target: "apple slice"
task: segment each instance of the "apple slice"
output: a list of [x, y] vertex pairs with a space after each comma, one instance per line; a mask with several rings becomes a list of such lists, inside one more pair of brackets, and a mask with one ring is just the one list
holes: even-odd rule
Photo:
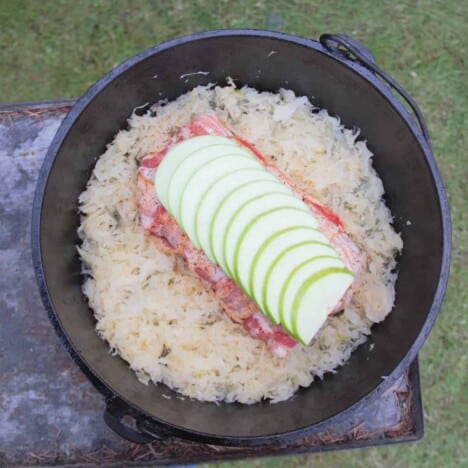
[[[272, 210], [263, 216], [258, 217], [246, 226], [239, 238], [234, 255], [233, 275], [236, 280], [243, 288], [247, 294], [252, 295], [252, 290], [250, 283], [252, 279], [251, 270], [255, 258], [257, 254], [261, 255], [262, 249], [265, 243], [279, 232], [283, 232], [284, 229], [291, 229], [291, 226], [302, 225], [317, 228], [318, 226], [317, 220], [311, 215], [310, 211], [305, 212], [297, 209], [290, 210], [286, 208]], [[309, 230], [309, 239], [328, 243], [328, 239], [322, 234], [316, 230], [312, 234]], [[274, 246], [281, 250], [286, 246], [287, 237], [282, 239], [282, 243], [275, 243]], [[274, 250], [270, 252], [270, 264], [276, 256]]]
[[[318, 241], [325, 244], [329, 242], [327, 238], [319, 231], [316, 228], [316, 219], [310, 216], [305, 217], [301, 214], [297, 224], [269, 233], [267, 238], [263, 239], [261, 244], [255, 238], [254, 230], [250, 231], [249, 236], [253, 240], [248, 240], [242, 244], [238, 259], [238, 269], [240, 278], [248, 277], [248, 282], [246, 289], [247, 293], [254, 298], [263, 311], [265, 308], [262, 298], [262, 292], [265, 278], [270, 267], [279, 256], [287, 249], [299, 243], [306, 241]], [[255, 249], [253, 258], [251, 252], [246, 252], [247, 246], [253, 246], [255, 243]], [[245, 265], [247, 258], [251, 262], [247, 273], [245, 273]]]
[[240, 169], [259, 169], [264, 167], [246, 151], [239, 150], [235, 153], [231, 153], [211, 160], [197, 169], [193, 174], [183, 190], [179, 208], [181, 226], [196, 247], [202, 248], [196, 236], [195, 223], [195, 218], [200, 201], [207, 188], [224, 175]]
[[156, 194], [164, 207], [167, 209], [168, 203], [168, 190], [172, 175], [180, 163], [191, 153], [207, 146], [223, 144], [230, 145], [234, 148], [241, 148], [234, 140], [223, 136], [211, 135], [202, 135], [185, 140], [173, 146], [169, 149], [159, 165], [155, 177], [155, 188]]
[[293, 301], [304, 282], [317, 273], [330, 268], [336, 268], [345, 270], [345, 265], [339, 258], [327, 255], [319, 255], [296, 264], [297, 266], [292, 270], [287, 279], [283, 283], [281, 287], [278, 301], [279, 313], [279, 319], [284, 329], [290, 333], [296, 338], [293, 331], [292, 319], [293, 315], [293, 311], [292, 307]]
[[[179, 208], [180, 208], [180, 202], [184, 188], [194, 173], [203, 165], [232, 151], [232, 145], [221, 144], [219, 145], [213, 145], [201, 148], [193, 152], [184, 159], [178, 166], [173, 173], [168, 189], [168, 210], [180, 225], [181, 224]], [[253, 159], [253, 156], [249, 153], [245, 152], [242, 157]]]
[[268, 171], [263, 171], [265, 179], [254, 180], [234, 189], [220, 201], [215, 213], [214, 213], [210, 227], [210, 242], [212, 251], [216, 262], [228, 276], [232, 277], [224, 261], [224, 240], [228, 227], [235, 216], [245, 203], [266, 193], [280, 193], [285, 194], [291, 197], [291, 191], [288, 187], [277, 180], [274, 176], [269, 177]]
[[212, 262], [217, 263], [211, 247], [210, 233], [212, 221], [217, 210], [230, 193], [237, 190], [250, 182], [264, 180], [275, 181], [274, 176], [264, 170], [263, 165], [261, 168], [239, 169], [221, 177], [215, 182], [207, 186], [206, 190], [201, 198], [195, 214], [195, 221], [196, 237], [202, 249]]
[[292, 329], [294, 336], [300, 340], [304, 345], [308, 345], [326, 320], [330, 312], [343, 296], [353, 281], [353, 276], [347, 269], [332, 267], [317, 272], [308, 277], [300, 286], [296, 293], [292, 302]]
[[324, 259], [326, 263], [331, 260], [333, 265], [342, 266], [342, 263], [333, 247], [327, 242], [323, 242], [319, 240], [312, 240], [309, 238], [284, 247], [283, 251], [273, 259], [266, 272], [262, 280], [258, 280], [261, 285], [261, 295], [258, 303], [274, 323], [282, 323], [280, 301], [282, 288], [294, 274], [299, 265], [310, 262], [314, 262], [314, 267], [317, 266], [317, 259], [319, 260], [318, 267]]
[[[234, 265], [237, 251], [237, 247], [243, 238], [244, 232], [250, 229], [251, 225], [258, 222], [263, 223], [264, 219], [273, 213], [280, 212], [286, 217], [294, 210], [309, 213], [308, 209], [304, 202], [291, 193], [283, 193], [276, 191], [272, 192], [263, 192], [241, 205], [232, 218], [226, 228], [225, 235], [223, 241], [223, 260], [226, 267], [232, 277], [239, 283], [238, 279], [234, 274]], [[268, 229], [268, 224], [264, 229]]]

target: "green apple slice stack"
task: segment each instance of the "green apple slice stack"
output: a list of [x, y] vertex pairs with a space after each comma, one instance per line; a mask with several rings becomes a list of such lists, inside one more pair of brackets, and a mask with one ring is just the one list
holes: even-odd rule
[[202, 249], [210, 260], [220, 266], [257, 305], [260, 311], [269, 317], [272, 322], [281, 325], [289, 334], [307, 346], [353, 282], [353, 276], [329, 241], [318, 229], [318, 223], [305, 203], [295, 195], [291, 189], [266, 170], [250, 151], [230, 138], [210, 134], [191, 138], [175, 145], [169, 150], [156, 171], [155, 190], [160, 201], [197, 248]]

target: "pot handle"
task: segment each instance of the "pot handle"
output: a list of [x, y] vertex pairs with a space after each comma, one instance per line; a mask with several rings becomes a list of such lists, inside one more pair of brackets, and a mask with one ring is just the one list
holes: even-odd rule
[[[145, 444], [153, 442], [156, 440], [164, 440], [170, 437], [161, 431], [161, 434], [156, 433], [154, 429], [150, 432], [143, 426], [144, 422], [144, 419], [140, 417], [135, 418], [132, 414], [127, 405], [117, 398], [107, 400], [103, 418], [108, 427], [123, 438], [131, 442], [141, 444]], [[126, 416], [132, 418], [134, 422], [134, 427], [124, 423], [122, 419]]]
[[341, 34], [322, 34], [319, 39], [320, 43], [330, 52], [336, 55], [345, 56], [347, 59], [356, 60], [371, 71], [383, 81], [392, 89], [398, 93], [410, 107], [414, 114], [424, 137], [429, 145], [430, 143], [430, 135], [421, 111], [416, 103], [410, 95], [392, 78], [376, 65], [373, 54], [364, 46], [354, 39], [347, 35]]

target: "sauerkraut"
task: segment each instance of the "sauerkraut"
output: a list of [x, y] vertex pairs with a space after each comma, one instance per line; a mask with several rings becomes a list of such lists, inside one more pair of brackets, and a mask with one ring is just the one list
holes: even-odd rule
[[[201, 400], [252, 403], [265, 399], [277, 402], [290, 398], [300, 386], [305, 387], [328, 372], [333, 372], [350, 357], [351, 352], [367, 338], [373, 323], [381, 321], [391, 310], [394, 302], [395, 256], [402, 247], [402, 240], [392, 227], [392, 217], [383, 200], [383, 185], [372, 166], [372, 155], [357, 131], [344, 128], [338, 118], [329, 115], [326, 110], [314, 108], [306, 97], [296, 97], [293, 91], [282, 89], [277, 93], [260, 92], [248, 87], [236, 90], [231, 80], [229, 87], [209, 86], [196, 88], [172, 102], [159, 101], [143, 117], [133, 114], [128, 121], [128, 128], [119, 132], [98, 160], [86, 189], [80, 196], [81, 223], [78, 231], [82, 242], [78, 249], [86, 276], [83, 289], [97, 320], [96, 331], [110, 345], [110, 350], [125, 359], [143, 384], [163, 383], [184, 395]], [[309, 347], [297, 345], [286, 359], [276, 358], [261, 341], [251, 338], [241, 326], [232, 322], [197, 277], [189, 271], [181, 260], [161, 252], [141, 226], [136, 204], [135, 185], [138, 163], [144, 155], [160, 149], [177, 129], [186, 124], [196, 115], [213, 109], [227, 126], [254, 145], [300, 187], [340, 216], [347, 232], [367, 256], [367, 265], [355, 284], [352, 301], [343, 313], [329, 318]]]

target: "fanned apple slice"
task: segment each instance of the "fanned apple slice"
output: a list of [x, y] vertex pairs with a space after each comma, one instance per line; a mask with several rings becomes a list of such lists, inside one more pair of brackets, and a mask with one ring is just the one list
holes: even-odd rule
[[[273, 231], [268, 236], [256, 250], [251, 262], [248, 274], [248, 282], [247, 291], [250, 296], [254, 298], [256, 302], [262, 310], [267, 310], [262, 298], [262, 296], [265, 278], [273, 264], [278, 258], [281, 259], [281, 255], [293, 246], [305, 241], [317, 241], [325, 244], [329, 241], [321, 232], [316, 229], [316, 220], [309, 217], [303, 217], [301, 213], [298, 224], [281, 229]], [[239, 254], [239, 276], [243, 278], [244, 260], [252, 256], [244, 253], [245, 247]]]
[[286, 216], [294, 210], [303, 212], [307, 214], [308, 210], [306, 205], [298, 198], [291, 193], [283, 193], [276, 190], [272, 192], [261, 192], [256, 196], [242, 204], [234, 214], [226, 228], [223, 244], [223, 262], [226, 266], [227, 270], [234, 279], [239, 280], [234, 275], [234, 265], [237, 251], [237, 247], [242, 240], [244, 232], [249, 229], [250, 225], [258, 222], [262, 223], [272, 213], [280, 211]]
[[155, 177], [155, 188], [156, 194], [164, 207], [167, 209], [168, 203], [168, 188], [174, 172], [180, 163], [191, 153], [205, 147], [213, 145], [225, 144], [229, 145], [233, 148], [241, 148], [234, 140], [227, 139], [225, 136], [209, 135], [202, 135], [194, 137], [181, 142], [173, 146], [169, 149], [159, 165]]
[[312, 268], [319, 268], [322, 263], [326, 265], [331, 261], [333, 266], [342, 266], [343, 264], [337, 255], [335, 250], [327, 243], [317, 240], [306, 239], [288, 246], [275, 258], [266, 272], [263, 281], [261, 291], [261, 303], [264, 311], [271, 318], [274, 323], [284, 323], [288, 326], [289, 322], [282, 318], [281, 313], [281, 296], [284, 285], [288, 283], [295, 274], [298, 268], [305, 264], [312, 263]]
[[[337, 268], [346, 271], [344, 263], [338, 258], [331, 255], [324, 255], [322, 254], [305, 260], [301, 263], [296, 263], [296, 267], [292, 271], [288, 277], [283, 283], [281, 287], [278, 301], [279, 315], [279, 320], [283, 327], [287, 331], [297, 338], [294, 333], [292, 323], [293, 311], [292, 307], [294, 299], [300, 288], [307, 279], [328, 268]], [[313, 308], [313, 301], [309, 304]]]
[[[251, 200], [263, 196], [267, 193], [275, 193], [290, 197], [290, 189], [273, 177], [250, 182], [234, 190], [221, 201], [214, 215], [210, 228], [210, 238], [211, 246], [216, 262], [228, 276], [232, 276], [224, 261], [225, 255], [225, 236], [227, 235], [228, 227], [231, 226], [239, 210]], [[264, 171], [265, 175], [268, 172]]]
[[343, 296], [351, 284], [353, 279], [352, 274], [346, 269], [342, 268], [330, 267], [314, 273], [307, 277], [298, 288], [291, 305], [291, 317], [292, 331], [295, 337], [305, 345], [308, 345], [324, 323], [330, 313]]
[[181, 226], [196, 247], [202, 248], [196, 235], [195, 222], [196, 213], [201, 200], [208, 187], [214, 182], [226, 174], [242, 169], [261, 169], [262, 165], [245, 150], [240, 149], [234, 153], [229, 153], [210, 160], [200, 167], [192, 174], [183, 190], [180, 202], [179, 211]]
[[[234, 255], [233, 273], [234, 277], [247, 293], [247, 294], [252, 295], [249, 285], [251, 280], [250, 271], [257, 254], [263, 250], [263, 245], [275, 234], [296, 225], [308, 225], [314, 228], [318, 226], [315, 218], [310, 215], [310, 212], [300, 209], [291, 209], [287, 206], [285, 207], [275, 207], [264, 214], [253, 219], [244, 229], [240, 234]], [[327, 238], [315, 230], [314, 235], [309, 232], [309, 238], [315, 238], [323, 242], [327, 242]], [[273, 257], [271, 261], [275, 260], [273, 251]]]
[[273, 181], [274, 177], [262, 168], [239, 169], [221, 177], [215, 182], [207, 186], [206, 190], [203, 195], [196, 210], [195, 218], [196, 236], [204, 252], [213, 263], [217, 263], [211, 247], [211, 225], [217, 211], [227, 197], [232, 193], [238, 190], [245, 185], [255, 181], [266, 180]]
[[[230, 144], [221, 144], [219, 145], [214, 145], [202, 148], [192, 153], [183, 160], [178, 166], [174, 172], [168, 188], [168, 210], [180, 225], [181, 224], [180, 213], [180, 203], [183, 191], [185, 187], [190, 180], [193, 174], [202, 166], [211, 161], [219, 158], [229, 153], [232, 148]], [[238, 158], [244, 157], [253, 160], [253, 156], [246, 152]]]

